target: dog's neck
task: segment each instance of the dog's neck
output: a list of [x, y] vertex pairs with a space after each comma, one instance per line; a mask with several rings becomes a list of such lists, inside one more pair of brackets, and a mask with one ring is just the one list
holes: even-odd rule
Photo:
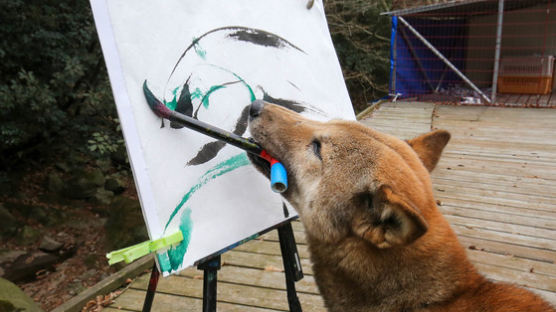
[[[416, 311], [431, 304], [444, 302], [454, 297], [464, 288], [483, 279], [467, 259], [464, 251], [447, 222], [445, 227], [433, 229], [410, 246], [384, 249], [380, 249], [360, 238], [353, 236], [347, 237], [339, 243], [325, 243], [307, 233], [308, 241], [311, 252], [316, 282], [330, 311], [342, 311], [345, 306], [332, 307], [329, 303], [349, 302], [351, 306], [360, 306], [362, 311]], [[435, 245], [434, 237], [444, 236], [443, 246]], [[446, 237], [450, 237], [448, 245], [446, 243]], [[461, 251], [454, 254], [453, 249]]]

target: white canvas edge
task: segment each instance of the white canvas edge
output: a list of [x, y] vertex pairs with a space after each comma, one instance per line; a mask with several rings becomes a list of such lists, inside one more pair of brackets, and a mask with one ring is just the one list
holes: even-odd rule
[[145, 209], [145, 207], [155, 207], [155, 201], [151, 189], [151, 185], [141, 147], [138, 132], [133, 117], [132, 108], [125, 84], [125, 81], [114, 34], [112, 28], [107, 4], [105, 0], [90, 0], [93, 14], [110, 81], [117, 109], [120, 120], [128, 154], [145, 222], [146, 223], [150, 239], [158, 239], [163, 232], [155, 209]]

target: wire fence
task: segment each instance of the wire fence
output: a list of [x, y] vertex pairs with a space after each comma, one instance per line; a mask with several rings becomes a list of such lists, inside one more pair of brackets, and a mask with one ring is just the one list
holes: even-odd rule
[[484, 105], [556, 108], [554, 69], [554, 56], [556, 52], [556, 5], [553, 0], [488, 0], [482, 1], [470, 0], [449, 4], [438, 4], [411, 8], [392, 13], [391, 70], [390, 93], [398, 98], [466, 105]]

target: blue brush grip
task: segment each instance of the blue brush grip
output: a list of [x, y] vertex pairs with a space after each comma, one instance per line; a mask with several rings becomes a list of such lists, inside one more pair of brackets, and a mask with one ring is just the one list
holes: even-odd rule
[[282, 193], [286, 191], [288, 186], [287, 177], [287, 173], [285, 167], [279, 162], [277, 162], [271, 166], [270, 178], [271, 182], [271, 188], [274, 192], [278, 193]]

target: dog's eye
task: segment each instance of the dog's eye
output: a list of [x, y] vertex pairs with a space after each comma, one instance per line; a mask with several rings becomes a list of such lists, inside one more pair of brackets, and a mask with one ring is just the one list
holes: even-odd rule
[[312, 148], [315, 155], [322, 161], [321, 150], [321, 142], [316, 139], [315, 138], [312, 142]]

